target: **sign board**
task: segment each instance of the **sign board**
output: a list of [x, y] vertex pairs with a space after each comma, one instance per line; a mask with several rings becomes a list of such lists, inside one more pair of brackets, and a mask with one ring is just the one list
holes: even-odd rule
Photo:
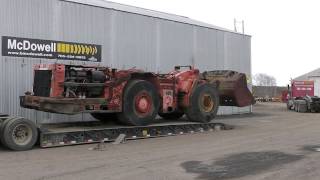
[[54, 59], [69, 60], [84, 61], [97, 62], [101, 62], [101, 45], [79, 43], [58, 41], [24, 38], [14, 37], [2, 36], [2, 56], [23, 57], [37, 58]]
[[295, 97], [302, 97], [307, 95], [312, 96], [314, 96], [314, 81], [292, 81], [292, 96]]

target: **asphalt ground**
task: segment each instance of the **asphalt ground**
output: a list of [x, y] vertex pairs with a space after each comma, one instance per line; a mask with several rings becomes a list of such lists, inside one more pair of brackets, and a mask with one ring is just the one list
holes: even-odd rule
[[124, 144], [116, 145], [109, 143], [99, 150], [94, 150], [97, 144], [82, 145], [43, 149], [39, 148], [24, 152], [13, 152], [0, 147], [0, 180], [20, 179], [25, 180], [98, 180], [102, 179], [129, 180], [157, 180], [174, 179], [179, 180], [198, 179], [209, 180], [221, 179], [268, 180], [281, 179], [299, 180], [320, 179], [320, 140], [320, 113], [298, 113], [286, 110], [285, 104], [277, 103], [259, 103], [253, 107], [254, 113], [247, 115], [238, 115], [219, 117], [215, 120], [233, 126], [234, 130], [219, 131], [195, 134], [128, 141]]

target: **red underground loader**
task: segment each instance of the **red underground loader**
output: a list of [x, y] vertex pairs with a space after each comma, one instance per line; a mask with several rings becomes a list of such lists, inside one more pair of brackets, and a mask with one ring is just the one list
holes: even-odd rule
[[[56, 64], [40, 64], [34, 66], [34, 77], [33, 90], [20, 97], [20, 105], [25, 108], [47, 112], [71, 115], [83, 113], [89, 113], [95, 118], [103, 122], [115, 120], [118, 124], [131, 125], [129, 126], [110, 126], [106, 123], [96, 122], [84, 125], [80, 122], [69, 124], [37, 124], [32, 121], [22, 117], [13, 117], [6, 115], [0, 115], [0, 138], [2, 145], [10, 149], [19, 151], [31, 149], [37, 142], [43, 147], [51, 147], [99, 142], [114, 141], [121, 137], [128, 139], [155, 137], [210, 131], [217, 128], [228, 129], [225, 124], [210, 121], [216, 116], [219, 106], [234, 106], [243, 107], [253, 104], [254, 100], [248, 88], [245, 74], [232, 71], [208, 71], [201, 73], [191, 66], [176, 66], [172, 72], [165, 74], [157, 74], [136, 69], [120, 70], [105, 67]], [[153, 123], [157, 115], [172, 121], [160, 123]], [[178, 122], [174, 120], [185, 115], [191, 122]]]
[[33, 92], [26, 92], [25, 95], [20, 97], [20, 103], [22, 107], [42, 111], [63, 114], [70, 114], [89, 113], [98, 120], [107, 121], [116, 119], [119, 123], [128, 125], [139, 126], [151, 124], [158, 114], [165, 119], [175, 119], [179, 118], [185, 114], [189, 120], [203, 123], [207, 123], [213, 119], [217, 113], [219, 105], [244, 107], [253, 104], [254, 100], [247, 86], [246, 78], [245, 74], [232, 71], [210, 71], [201, 73], [196, 69], [191, 66], [176, 66], [173, 71], [167, 74], [157, 74], [136, 69], [121, 70], [113, 69], [108, 67], [55, 64], [40, 64], [35, 66], [34, 71], [34, 77]]

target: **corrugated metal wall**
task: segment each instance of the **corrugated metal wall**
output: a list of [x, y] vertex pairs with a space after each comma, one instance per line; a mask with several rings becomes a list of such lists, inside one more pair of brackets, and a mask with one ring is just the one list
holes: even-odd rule
[[[201, 27], [188, 24], [179, 23], [158, 18], [138, 15], [126, 12], [113, 10], [56, 0], [1, 0], [0, 5], [0, 36], [7, 36], [68, 41], [74, 42], [98, 44], [102, 45], [102, 64], [118, 68], [125, 68], [134, 67], [141, 68], [146, 70], [165, 73], [172, 69], [175, 64], [185, 65], [194, 64], [201, 70], [224, 69], [236, 70], [251, 75], [250, 36], [246, 36], [229, 32]], [[74, 121], [91, 118], [87, 116], [69, 116], [48, 114], [19, 108], [19, 95], [32, 88], [32, 66], [37, 63], [51, 63], [58, 62], [63, 63], [84, 64], [84, 62], [60, 61], [41, 59], [4, 57], [0, 56], [0, 111], [14, 115], [21, 115], [40, 122], [47, 122], [52, 119], [57, 122], [68, 121]], [[221, 107], [218, 114], [236, 114], [250, 111], [250, 107], [241, 108], [233, 107]]]

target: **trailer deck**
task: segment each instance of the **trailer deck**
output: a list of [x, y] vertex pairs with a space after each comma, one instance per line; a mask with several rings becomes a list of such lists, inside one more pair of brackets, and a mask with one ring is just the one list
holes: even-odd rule
[[[94, 121], [88, 122], [81, 122], [53, 124], [38, 124], [37, 126], [39, 134], [38, 143], [43, 148], [63, 146], [84, 144], [104, 142], [112, 142], [121, 136], [126, 140], [130, 140], [161, 137], [208, 132], [212, 132], [216, 130], [228, 130], [233, 128], [233, 127], [217, 121], [211, 121], [207, 123], [190, 122], [183, 118], [175, 121], [171, 121], [160, 119], [154, 124], [146, 126], [121, 126], [116, 124], [112, 124], [112, 120], [109, 124]], [[0, 116], [0, 132], [8, 121], [13, 119], [17, 120], [21, 117]]]
[[223, 123], [213, 121], [205, 124], [193, 122], [188, 122], [184, 121], [176, 122], [172, 122], [156, 123], [151, 125], [145, 126], [122, 126], [110, 124], [103, 124], [99, 122], [72, 123], [60, 124], [46, 124], [39, 127], [40, 133], [40, 147], [44, 148], [70, 145], [83, 144], [103, 142], [112, 142], [116, 140], [121, 135], [125, 137], [125, 140], [130, 140], [148, 138], [152, 138], [170, 136], [189, 134], [197, 133], [208, 132], [216, 130], [227, 130], [233, 128]]

